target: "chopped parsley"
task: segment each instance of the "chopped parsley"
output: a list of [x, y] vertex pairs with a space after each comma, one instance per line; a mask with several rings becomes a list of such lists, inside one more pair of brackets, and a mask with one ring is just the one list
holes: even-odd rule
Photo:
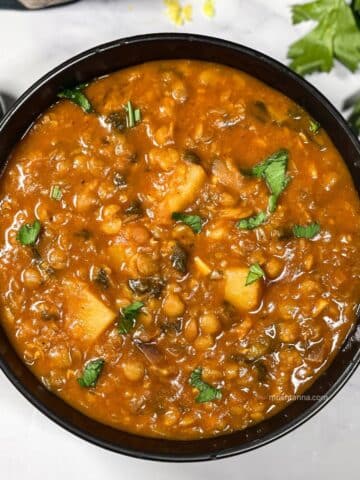
[[89, 100], [83, 92], [83, 91], [87, 86], [87, 84], [82, 84], [70, 89], [65, 89], [57, 94], [59, 98], [67, 99], [82, 108], [83, 112], [90, 113], [94, 111], [94, 110]]
[[310, 119], [309, 126], [309, 130], [313, 135], [317, 135], [321, 127], [320, 123], [312, 119]]
[[261, 278], [265, 278], [265, 273], [259, 264], [260, 263], [255, 263], [250, 266], [249, 271], [249, 272], [246, 279], [245, 286], [251, 285], [251, 284], [255, 282]]
[[141, 116], [141, 112], [139, 108], [134, 109], [133, 105], [132, 105], [131, 101], [128, 101], [124, 108], [125, 108], [126, 114], [126, 126], [127, 128], [131, 128], [135, 127], [137, 123], [141, 122], [142, 117]]
[[221, 390], [210, 385], [202, 380], [202, 367], [197, 367], [191, 374], [189, 381], [190, 385], [195, 388], [199, 391], [199, 395], [197, 396], [195, 400], [198, 403], [202, 403], [217, 400], [222, 398], [222, 394]]
[[198, 215], [192, 215], [184, 213], [179, 212], [175, 212], [173, 213], [172, 214], [172, 219], [176, 221], [179, 221], [186, 224], [188, 226], [195, 232], [193, 233], [200, 233], [202, 229], [203, 223], [203, 219]]
[[256, 228], [262, 224], [267, 220], [267, 214], [262, 211], [258, 213], [258, 214], [241, 219], [236, 223], [237, 228], [240, 229], [248, 230], [252, 230]]
[[268, 205], [269, 212], [272, 213], [275, 211], [278, 199], [280, 195], [286, 187], [288, 185], [289, 179], [286, 174], [289, 155], [287, 150], [281, 149], [274, 153], [260, 163], [256, 165], [251, 169], [246, 172], [249, 175], [264, 179], [271, 194]]
[[53, 199], [57, 201], [60, 201], [62, 197], [62, 191], [59, 185], [53, 185], [50, 192], [50, 197]]
[[41, 225], [39, 221], [35, 220], [33, 224], [26, 224], [22, 226], [21, 227], [17, 235], [17, 240], [23, 245], [34, 245], [39, 235], [41, 229]]
[[315, 237], [320, 231], [320, 226], [318, 223], [314, 222], [306, 226], [296, 225], [293, 226], [293, 235], [297, 238], [302, 238], [311, 239]]
[[82, 376], [77, 379], [80, 386], [84, 388], [95, 387], [97, 382], [105, 363], [104, 359], [96, 359], [88, 362], [85, 367]]
[[136, 320], [144, 304], [139, 301], [137, 301], [124, 308], [120, 311], [120, 317], [118, 325], [118, 330], [120, 334], [126, 334], [130, 332], [135, 326]]
[[292, 18], [293, 24], [311, 20], [317, 22], [316, 27], [299, 40], [292, 44], [288, 51], [288, 57], [292, 60], [290, 67], [300, 74], [304, 75], [315, 71], [328, 72], [333, 68], [334, 59], [338, 60], [350, 70], [355, 72], [360, 62], [360, 32], [357, 21], [357, 16], [359, 9], [359, 2], [355, 0], [350, 6], [345, 0], [318, 0], [292, 6]]

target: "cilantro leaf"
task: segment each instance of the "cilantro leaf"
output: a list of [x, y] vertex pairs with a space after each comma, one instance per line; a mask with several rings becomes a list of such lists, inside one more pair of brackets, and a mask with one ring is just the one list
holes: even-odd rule
[[59, 92], [57, 96], [60, 98], [67, 99], [81, 107], [84, 112], [89, 113], [93, 112], [94, 110], [91, 103], [82, 90], [86, 88], [87, 84], [82, 84], [70, 89], [64, 89], [63, 91]]
[[195, 388], [198, 389], [199, 393], [195, 400], [198, 403], [202, 403], [215, 400], [222, 398], [222, 394], [221, 390], [212, 386], [208, 384], [202, 380], [202, 367], [197, 367], [191, 374], [189, 381], [190, 385]]
[[196, 215], [191, 215], [184, 213], [179, 212], [176, 212], [172, 213], [172, 219], [176, 221], [180, 221], [184, 223], [190, 227], [194, 232], [195, 233], [200, 233], [202, 229], [203, 224], [203, 220], [200, 216]]
[[302, 238], [311, 239], [317, 235], [320, 231], [320, 226], [318, 223], [314, 222], [306, 226], [296, 225], [293, 226], [293, 233], [296, 238]]
[[313, 135], [317, 135], [321, 127], [320, 123], [312, 119], [310, 119], [309, 124], [309, 130]]
[[119, 321], [118, 328], [120, 334], [126, 334], [130, 332], [135, 326], [136, 321], [137, 317], [141, 310], [144, 305], [141, 301], [137, 301], [133, 303], [122, 309], [120, 313], [121, 317]]
[[92, 360], [88, 362], [85, 366], [82, 376], [77, 379], [80, 386], [84, 388], [95, 387], [97, 382], [105, 363], [104, 359], [95, 359], [97, 360]]
[[261, 278], [265, 278], [265, 273], [259, 264], [260, 263], [255, 263], [250, 266], [249, 271], [249, 272], [246, 279], [245, 286], [246, 286], [250, 285], [256, 281]]
[[359, 98], [354, 102], [350, 116], [348, 117], [348, 121], [353, 131], [358, 135], [360, 134], [360, 98]]
[[352, 7], [344, 0], [316, 0], [305, 4], [293, 5], [292, 10], [292, 20], [294, 24], [309, 20], [318, 22], [317, 26], [305, 36], [291, 45], [288, 52], [288, 57], [293, 61], [289, 66], [302, 75], [316, 71], [328, 72], [333, 68], [334, 57], [352, 71], [356, 70], [360, 61], [360, 33], [355, 15], [359, 6], [357, 1], [353, 3]]
[[262, 224], [267, 220], [267, 214], [262, 211], [257, 214], [253, 216], [247, 217], [239, 220], [236, 224], [237, 228], [240, 229], [251, 230], [256, 228]]
[[288, 184], [289, 179], [286, 175], [289, 154], [287, 150], [281, 149], [274, 153], [258, 164], [246, 172], [249, 175], [255, 176], [258, 178], [264, 178], [271, 194], [268, 205], [270, 213], [274, 212], [276, 208], [278, 198]]
[[34, 245], [39, 235], [41, 229], [41, 225], [39, 221], [35, 220], [33, 224], [26, 224], [22, 226], [21, 227], [17, 235], [17, 240], [23, 245]]

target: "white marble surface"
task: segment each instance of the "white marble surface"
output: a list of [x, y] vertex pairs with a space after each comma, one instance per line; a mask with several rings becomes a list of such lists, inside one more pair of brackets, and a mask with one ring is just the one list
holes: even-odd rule
[[[6, 480], [73, 479], [99, 480], [150, 478], [156, 480], [210, 480], [221, 479], [272, 480], [334, 479], [341, 477], [350, 480], [360, 479], [357, 461], [360, 436], [360, 371], [358, 371], [337, 397], [314, 418], [294, 432], [272, 444], [250, 453], [222, 461], [180, 465], [140, 461], [104, 451], [79, 439], [52, 423], [21, 397], [0, 372], [0, 478]], [[163, 14], [162, 0], [84, 0], [79, 3], [57, 9], [35, 12], [0, 11], [0, 90], [17, 96], [48, 70], [73, 55], [98, 44], [129, 35], [174, 30], [212, 35], [235, 41], [260, 50], [284, 62], [288, 44], [309, 27], [305, 25], [291, 27], [288, 0], [217, 0], [218, 10], [216, 18], [211, 21], [201, 16], [198, 10], [192, 23], [180, 28], [172, 26]], [[331, 74], [314, 75], [309, 78], [338, 108], [344, 98], [359, 87], [360, 74], [353, 75], [338, 65]], [[192, 0], [193, 4], [199, 4], [201, 0]]]

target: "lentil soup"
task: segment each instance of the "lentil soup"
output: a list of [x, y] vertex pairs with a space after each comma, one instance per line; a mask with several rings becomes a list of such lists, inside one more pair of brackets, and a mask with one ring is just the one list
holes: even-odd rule
[[146, 63], [59, 93], [59, 101], [44, 113], [15, 148], [0, 184], [0, 304], [2, 324], [21, 358], [47, 388], [87, 415], [116, 428], [144, 435], [177, 439], [194, 439], [227, 433], [247, 427], [275, 414], [300, 394], [326, 369], [356, 321], [355, 315], [360, 295], [360, 202], [342, 158], [321, 126], [293, 101], [246, 74], [221, 65], [193, 61], [180, 60]]

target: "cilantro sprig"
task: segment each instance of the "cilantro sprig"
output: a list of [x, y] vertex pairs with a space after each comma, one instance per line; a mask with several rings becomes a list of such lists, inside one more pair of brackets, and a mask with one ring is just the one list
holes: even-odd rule
[[248, 230], [252, 230], [256, 228], [262, 224], [267, 220], [267, 213], [262, 211], [258, 213], [258, 214], [241, 219], [236, 223], [237, 228], [239, 229]]
[[268, 218], [269, 214], [273, 213], [276, 209], [279, 197], [289, 183], [289, 178], [286, 173], [287, 169], [289, 155], [287, 149], [280, 149], [255, 166], [250, 169], [242, 171], [246, 175], [264, 179], [270, 192], [270, 196], [268, 202], [267, 212], [261, 211], [255, 215], [241, 219], [236, 223], [237, 228], [251, 230], [256, 228], [265, 222]]
[[104, 366], [105, 362], [103, 359], [99, 358], [100, 359], [91, 360], [86, 364], [81, 377], [80, 376], [77, 380], [80, 386], [84, 388], [95, 387]]
[[308, 3], [293, 5], [292, 10], [292, 20], [294, 24], [310, 20], [317, 22], [316, 27], [303, 37], [291, 45], [288, 51], [288, 58], [292, 60], [290, 67], [298, 73], [303, 75], [317, 71], [328, 72], [332, 69], [335, 58], [352, 71], [356, 71], [360, 62], [360, 32], [356, 17], [359, 11], [359, 2], [355, 0], [350, 6], [345, 0], [316, 0]]
[[250, 266], [248, 274], [246, 279], [245, 286], [251, 285], [251, 284], [255, 282], [261, 278], [265, 278], [265, 273], [259, 264], [260, 263], [255, 263]]
[[26, 224], [22, 226], [21, 227], [18, 232], [17, 236], [17, 240], [23, 245], [31, 246], [34, 245], [40, 233], [41, 228], [41, 224], [38, 220], [34, 220], [33, 224]]
[[320, 225], [315, 222], [305, 226], [299, 225], [294, 225], [292, 230], [294, 237], [299, 238], [311, 239], [318, 235], [320, 231]]
[[189, 226], [194, 232], [195, 233], [200, 233], [202, 229], [203, 223], [203, 219], [198, 215], [193, 215], [179, 212], [175, 212], [173, 213], [172, 214], [172, 219], [176, 221], [179, 221]]
[[198, 403], [202, 403], [217, 400], [222, 398], [222, 393], [220, 389], [214, 387], [203, 381], [202, 377], [202, 373], [203, 369], [201, 367], [197, 367], [191, 374], [189, 381], [190, 385], [195, 388], [199, 391], [199, 395], [194, 399]]
[[91, 103], [87, 97], [82, 91], [87, 87], [87, 84], [81, 84], [71, 89], [69, 88], [63, 90], [63, 91], [59, 92], [57, 96], [62, 99], [67, 99], [82, 108], [85, 113], [90, 113], [94, 111], [93, 107]]
[[135, 326], [137, 318], [144, 304], [140, 301], [136, 301], [121, 310], [120, 317], [118, 325], [118, 330], [120, 334], [126, 334], [130, 332]]

